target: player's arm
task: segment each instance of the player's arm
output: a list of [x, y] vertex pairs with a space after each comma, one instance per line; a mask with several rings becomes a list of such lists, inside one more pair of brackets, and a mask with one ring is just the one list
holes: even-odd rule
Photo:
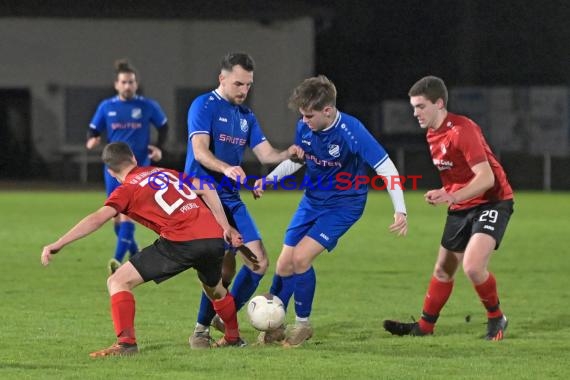
[[84, 218], [55, 242], [45, 246], [41, 256], [41, 261], [43, 265], [48, 265], [53, 255], [67, 245], [86, 236], [100, 228], [105, 222], [117, 215], [117, 211], [113, 207], [107, 206], [102, 206], [100, 209]]
[[375, 170], [377, 174], [383, 177], [386, 182], [386, 189], [389, 194], [395, 211], [394, 218], [394, 223], [389, 228], [391, 232], [397, 232], [399, 236], [407, 234], [407, 214], [401, 181], [399, 182], [400, 177], [397, 169], [391, 159], [388, 156]]
[[87, 140], [86, 144], [86, 148], [90, 150], [94, 148], [100, 144], [101, 140], [100, 133], [95, 130], [90, 129], [90, 135]]
[[209, 148], [210, 144], [210, 135], [203, 133], [192, 135], [192, 148], [194, 152], [194, 157], [200, 164], [209, 169], [223, 174], [229, 178], [244, 184], [246, 178], [246, 174], [240, 166], [232, 166], [223, 161], [216, 158]]
[[149, 158], [153, 161], [160, 161], [162, 158], [162, 150], [167, 137], [168, 131], [168, 125], [166, 121], [161, 127], [157, 129], [158, 131], [158, 136], [156, 145], [148, 145], [149, 154]]
[[255, 146], [252, 150], [254, 154], [262, 164], [275, 164], [280, 163], [292, 157], [296, 157], [298, 152], [299, 148], [295, 145], [290, 146], [287, 150], [280, 151], [276, 149], [267, 141], [263, 141]]
[[242, 238], [238, 231], [236, 230], [229, 224], [220, 199], [215, 189], [208, 186], [204, 186], [197, 178], [193, 178], [192, 183], [194, 192], [201, 197], [213, 214], [215, 219], [224, 231], [224, 238], [235, 247], [239, 246], [243, 244]]
[[488, 161], [483, 161], [471, 167], [474, 176], [466, 186], [453, 193], [447, 193], [443, 188], [429, 191], [424, 196], [427, 202], [431, 204], [437, 204], [446, 203], [450, 205], [459, 203], [482, 194], [494, 186], [495, 178], [490, 165]]
[[276, 183], [286, 176], [290, 175], [294, 173], [304, 166], [304, 163], [297, 162], [290, 159], [284, 161], [280, 164], [270, 173], [266, 177], [258, 179], [255, 183], [252, 192], [254, 199], [258, 199], [262, 196], [265, 189], [265, 185], [270, 185]]
[[99, 103], [99, 105], [89, 125], [88, 134], [86, 144], [86, 148], [90, 150], [94, 148], [100, 144], [101, 140], [101, 133], [105, 126], [106, 121], [105, 118], [105, 102]]

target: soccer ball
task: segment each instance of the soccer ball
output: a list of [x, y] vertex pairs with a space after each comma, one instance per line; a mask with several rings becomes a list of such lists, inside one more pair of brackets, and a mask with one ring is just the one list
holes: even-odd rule
[[275, 329], [283, 325], [285, 318], [285, 311], [283, 303], [278, 297], [270, 294], [265, 295], [259, 295], [252, 298], [248, 304], [247, 311], [250, 323], [256, 329], [262, 331], [267, 331]]

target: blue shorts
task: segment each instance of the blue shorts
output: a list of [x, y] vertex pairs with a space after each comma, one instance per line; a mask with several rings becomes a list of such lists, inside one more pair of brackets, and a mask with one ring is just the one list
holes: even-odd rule
[[243, 202], [239, 197], [233, 197], [229, 198], [225, 197], [221, 197], [222, 204], [227, 217], [230, 224], [239, 231], [243, 238], [243, 242], [246, 243], [257, 240], [261, 240], [261, 235], [254, 221]]
[[363, 213], [366, 199], [364, 199], [356, 204], [347, 205], [339, 204], [338, 207], [318, 207], [310, 203], [305, 196], [303, 197], [286, 231], [284, 240], [284, 244], [293, 247], [297, 245], [303, 237], [308, 236], [315, 240], [322, 245], [329, 251], [333, 250], [337, 244], [340, 237], [353, 225], [359, 220]]

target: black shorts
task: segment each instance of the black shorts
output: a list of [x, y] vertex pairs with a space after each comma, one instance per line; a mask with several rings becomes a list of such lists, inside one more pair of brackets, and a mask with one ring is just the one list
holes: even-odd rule
[[448, 214], [441, 242], [442, 247], [454, 252], [464, 252], [467, 245], [472, 235], [476, 233], [483, 233], [491, 236], [495, 239], [496, 243], [495, 249], [498, 249], [513, 210], [514, 203], [512, 199], [484, 204], [464, 210], [454, 211], [448, 211]]
[[190, 268], [194, 268], [198, 272], [198, 276], [201, 282], [211, 287], [216, 286], [221, 278], [222, 263], [224, 255], [224, 240], [220, 238], [201, 239], [183, 242], [178, 242], [170, 241], [161, 237], [151, 245], [143, 249], [129, 260], [142, 277], [145, 282], [153, 280], [158, 284]]

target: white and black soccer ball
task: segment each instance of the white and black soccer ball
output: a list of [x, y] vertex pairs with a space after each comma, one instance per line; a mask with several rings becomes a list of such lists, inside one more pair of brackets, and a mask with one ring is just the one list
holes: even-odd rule
[[262, 331], [267, 331], [275, 329], [281, 326], [285, 321], [285, 309], [282, 301], [276, 296], [268, 294], [266, 295], [259, 295], [252, 298], [248, 304], [247, 311], [250, 323], [256, 329]]

